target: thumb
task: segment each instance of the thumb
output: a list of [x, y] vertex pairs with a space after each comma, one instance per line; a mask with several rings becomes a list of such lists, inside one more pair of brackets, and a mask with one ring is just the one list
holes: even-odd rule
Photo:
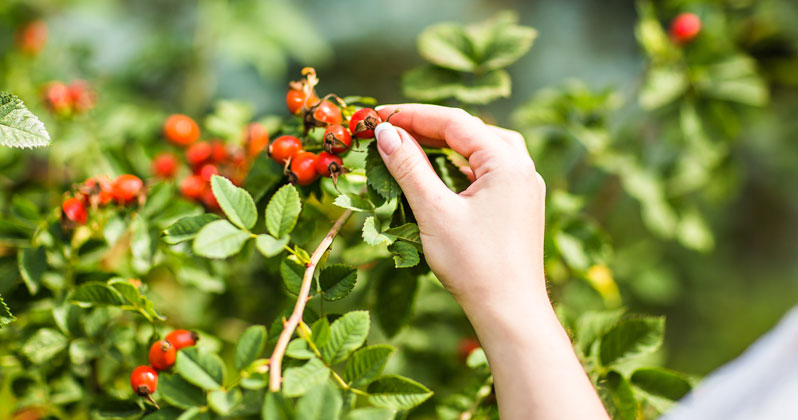
[[374, 131], [377, 143], [377, 148], [387, 167], [405, 194], [411, 207], [416, 211], [422, 211], [432, 203], [438, 203], [447, 195], [453, 194], [445, 185], [432, 168], [426, 156], [420, 146], [413, 137], [403, 130], [398, 129], [388, 122], [383, 122], [376, 127]]

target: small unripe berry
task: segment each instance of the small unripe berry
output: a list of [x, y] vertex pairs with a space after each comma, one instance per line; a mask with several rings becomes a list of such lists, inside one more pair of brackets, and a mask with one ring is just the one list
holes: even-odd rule
[[163, 131], [166, 139], [180, 146], [186, 146], [196, 141], [200, 135], [199, 127], [193, 119], [185, 115], [179, 114], [172, 114], [165, 122]]

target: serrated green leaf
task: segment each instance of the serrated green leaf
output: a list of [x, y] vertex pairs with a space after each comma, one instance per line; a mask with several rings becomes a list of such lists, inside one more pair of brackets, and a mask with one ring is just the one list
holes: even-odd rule
[[176, 419], [180, 416], [181, 412], [178, 408], [166, 406], [167, 407], [162, 407], [158, 410], [151, 413], [142, 418], [142, 420], [171, 420]]
[[305, 365], [298, 367], [287, 368], [283, 375], [283, 394], [287, 397], [297, 397], [303, 395], [316, 385], [326, 382], [330, 374], [329, 368], [320, 360], [314, 357], [308, 361]]
[[369, 216], [364, 222], [362, 233], [363, 240], [370, 245], [374, 246], [382, 244], [389, 245], [393, 243], [396, 239], [395, 235], [382, 232], [380, 230], [377, 219], [373, 216]]
[[321, 353], [324, 360], [331, 365], [339, 363], [346, 359], [348, 355], [363, 344], [368, 335], [370, 320], [368, 311], [352, 311], [342, 316], [332, 323], [330, 330], [330, 336], [324, 346], [320, 348]]
[[21, 353], [34, 364], [44, 364], [64, 350], [68, 344], [68, 339], [57, 330], [50, 328], [41, 328], [34, 333], [22, 346]]
[[323, 347], [329, 339], [330, 335], [330, 323], [326, 317], [322, 317], [315, 321], [311, 326], [311, 333], [312, 340], [316, 347], [319, 348]]
[[76, 303], [86, 306], [91, 305], [102, 305], [121, 306], [127, 303], [125, 298], [115, 289], [102, 282], [88, 282], [82, 284], [76, 289], [72, 295], [71, 300]]
[[599, 351], [600, 361], [603, 366], [609, 366], [630, 357], [647, 353], [656, 350], [662, 343], [664, 332], [664, 319], [660, 317], [655, 318], [636, 318], [623, 320], [611, 328], [602, 336]]
[[263, 404], [261, 418], [264, 420], [293, 420], [294, 418], [293, 408], [290, 401], [285, 399], [281, 393], [267, 392]]
[[237, 343], [235, 354], [235, 365], [238, 370], [243, 370], [253, 362], [257, 358], [263, 350], [265, 346], [267, 335], [266, 327], [262, 325], [255, 325], [250, 327], [242, 334]]
[[632, 384], [637, 387], [650, 394], [666, 398], [670, 400], [675, 401], [682, 399], [692, 388], [691, 384], [685, 376], [677, 372], [662, 368], [642, 368], [633, 372], [630, 378]]
[[349, 193], [339, 195], [334, 201], [333, 204], [340, 207], [360, 212], [372, 212], [376, 207], [368, 199], [357, 194]]
[[0, 92], [0, 144], [8, 147], [23, 148], [42, 147], [50, 144], [50, 136], [42, 122], [32, 113], [26, 108], [22, 100], [15, 96], [6, 92]]
[[260, 200], [263, 196], [280, 182], [283, 178], [283, 167], [265, 154], [261, 153], [255, 159], [245, 181], [244, 186], [247, 191], [249, 191], [256, 202]]
[[302, 338], [297, 338], [288, 343], [286, 350], [286, 356], [299, 360], [308, 360], [316, 356], [309, 348], [306, 341]]
[[[401, 189], [386, 167], [383, 160], [378, 151], [376, 141], [372, 141], [368, 146], [366, 160], [366, 173], [368, 185], [381, 197], [387, 201], [396, 197], [401, 193]], [[381, 205], [375, 202], [374, 205]]]
[[428, 27], [418, 37], [417, 45], [419, 54], [427, 60], [439, 66], [458, 71], [471, 72], [476, 71], [477, 65], [474, 59], [475, 52], [471, 40], [462, 25], [451, 23], [441, 23]]
[[378, 322], [385, 334], [390, 337], [394, 336], [407, 322], [411, 315], [418, 285], [418, 279], [408, 270], [398, 270], [393, 272], [391, 276], [383, 276], [378, 280], [377, 289], [377, 303], [375, 306], [375, 314]]
[[379, 378], [369, 385], [367, 391], [370, 395], [368, 399], [371, 404], [375, 406], [380, 407], [398, 410], [408, 410], [421, 404], [433, 395], [433, 392], [421, 384], [408, 378], [403, 377], [396, 375], [388, 375]]
[[201, 215], [182, 217], [163, 231], [162, 235], [164, 242], [171, 245], [190, 240], [195, 238], [197, 234], [203, 227], [209, 223], [219, 219], [218, 215], [211, 213], [206, 213]]
[[284, 237], [280, 239], [277, 239], [270, 235], [265, 234], [261, 234], [256, 237], [256, 246], [263, 256], [272, 257], [280, 254], [284, 250], [288, 243], [290, 238], [288, 237]]
[[109, 280], [108, 285], [120, 293], [128, 303], [144, 314], [149, 319], [156, 319], [165, 320], [164, 316], [160, 314], [155, 310], [154, 305], [148, 298], [140, 293], [139, 289], [127, 280], [120, 278], [116, 278]]
[[343, 401], [340, 393], [337, 388], [325, 381], [309, 390], [297, 403], [295, 420], [315, 420], [319, 419], [332, 420], [337, 420], [339, 419]]
[[403, 93], [407, 96], [425, 102], [438, 102], [451, 97], [468, 104], [485, 104], [500, 98], [509, 97], [511, 92], [511, 80], [509, 74], [504, 70], [495, 70], [477, 76], [466, 78], [461, 74], [451, 70], [429, 66], [423, 66], [411, 70], [405, 73], [402, 78], [402, 85]]
[[11, 312], [5, 301], [3, 299], [1, 294], [0, 297], [0, 329], [12, 322], [16, 319]]
[[350, 358], [346, 361], [343, 377], [346, 382], [354, 386], [358, 386], [367, 384], [381, 374], [394, 349], [389, 345], [375, 345], [362, 348], [354, 352]]
[[177, 407], [185, 409], [205, 405], [205, 394], [203, 390], [184, 380], [183, 378], [176, 374], [160, 373], [158, 383], [158, 391], [161, 397], [165, 399], [170, 404]]
[[393, 420], [395, 415], [395, 410], [385, 408], [373, 407], [364, 407], [362, 408], [358, 408], [348, 412], [344, 418], [346, 420]]
[[449, 187], [454, 192], [459, 193], [467, 189], [471, 183], [465, 174], [445, 156], [438, 156], [433, 160], [434, 168], [436, 172], [447, 187]]
[[287, 292], [294, 296], [298, 295], [300, 290], [302, 281], [306, 268], [306, 267], [288, 258], [284, 258], [281, 262], [280, 267], [280, 272], [283, 283]]
[[420, 261], [419, 253], [415, 246], [405, 241], [397, 241], [388, 246], [388, 250], [392, 253], [396, 268], [406, 268], [416, 266]]
[[208, 404], [213, 411], [223, 416], [230, 414], [237, 405], [241, 402], [242, 398], [241, 390], [238, 388], [233, 388], [229, 390], [214, 390], [208, 393]]
[[624, 313], [624, 308], [619, 310], [603, 311], [592, 311], [586, 312], [579, 317], [576, 324], [576, 330], [575, 345], [583, 354], [587, 355], [595, 341], [616, 323]]
[[605, 407], [608, 411], [613, 419], [628, 420], [634, 420], [638, 418], [638, 404], [635, 398], [633, 389], [625, 378], [616, 372], [610, 371], [606, 376], [600, 379], [599, 394], [604, 402]]
[[197, 255], [209, 258], [225, 258], [238, 253], [250, 237], [250, 233], [239, 229], [226, 220], [217, 220], [206, 225], [200, 230], [195, 239], [193, 245], [193, 250]]
[[240, 228], [249, 230], [254, 226], [257, 221], [257, 210], [253, 199], [246, 190], [235, 186], [229, 179], [214, 174], [211, 179], [211, 186], [213, 193], [221, 208], [227, 217], [232, 223]]
[[41, 247], [37, 248], [29, 248], [21, 249], [18, 253], [18, 263], [20, 274], [31, 295], [37, 294], [41, 283], [41, 278], [48, 268], [47, 263], [45, 249]]
[[277, 238], [281, 238], [289, 234], [295, 226], [302, 207], [298, 192], [294, 186], [290, 184], [286, 184], [277, 191], [268, 203], [266, 210], [266, 225], [267, 229], [271, 235]]
[[346, 264], [336, 264], [328, 266], [321, 270], [319, 277], [319, 282], [323, 292], [323, 299], [330, 301], [341, 299], [348, 295], [355, 286], [357, 279], [357, 268]]
[[224, 382], [225, 371], [224, 364], [218, 355], [201, 350], [195, 347], [182, 349], [178, 353], [175, 365], [175, 370], [187, 381], [207, 391], [221, 388]]
[[499, 14], [483, 22], [468, 26], [466, 30], [473, 43], [480, 69], [491, 70], [506, 67], [518, 60], [530, 49], [538, 33], [533, 28], [517, 25], [518, 17], [516, 13], [507, 11]]
[[399, 239], [409, 242], [421, 244], [420, 236], [420, 232], [417, 223], [407, 223], [400, 226], [390, 228], [385, 231], [386, 234], [394, 235]]

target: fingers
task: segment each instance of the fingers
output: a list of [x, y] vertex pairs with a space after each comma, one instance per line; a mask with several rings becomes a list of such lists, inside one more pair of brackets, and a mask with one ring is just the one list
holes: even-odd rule
[[442, 140], [450, 147], [458, 153], [468, 158], [476, 151], [485, 150], [495, 151], [497, 136], [479, 119], [460, 109], [433, 105], [415, 104], [404, 104], [400, 105], [387, 105], [379, 108], [378, 112], [381, 118], [386, 119], [397, 107], [401, 111], [391, 117], [391, 123], [425, 139], [427, 144], [434, 146], [443, 146], [439, 141], [435, 144], [429, 144]]
[[515, 131], [506, 129], [501, 127], [491, 125], [487, 125], [488, 129], [501, 138], [517, 150], [526, 153], [528, 153], [525, 140], [521, 134]]
[[416, 212], [423, 213], [432, 206], [439, 206], [442, 200], [452, 197], [456, 197], [454, 193], [448, 189], [434, 171], [420, 146], [408, 133], [393, 126], [389, 123], [380, 123], [375, 130], [378, 149], [389, 171], [394, 177], [405, 194], [411, 206]]

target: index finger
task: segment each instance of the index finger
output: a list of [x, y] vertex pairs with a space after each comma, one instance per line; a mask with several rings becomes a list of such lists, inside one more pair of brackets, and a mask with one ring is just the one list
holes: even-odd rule
[[390, 118], [391, 124], [401, 127], [408, 131], [431, 140], [442, 140], [455, 151], [466, 158], [475, 152], [482, 149], [487, 150], [495, 148], [497, 144], [497, 136], [479, 119], [472, 116], [462, 109], [422, 104], [381, 105], [377, 111], [383, 121], [397, 109], [401, 110]]

